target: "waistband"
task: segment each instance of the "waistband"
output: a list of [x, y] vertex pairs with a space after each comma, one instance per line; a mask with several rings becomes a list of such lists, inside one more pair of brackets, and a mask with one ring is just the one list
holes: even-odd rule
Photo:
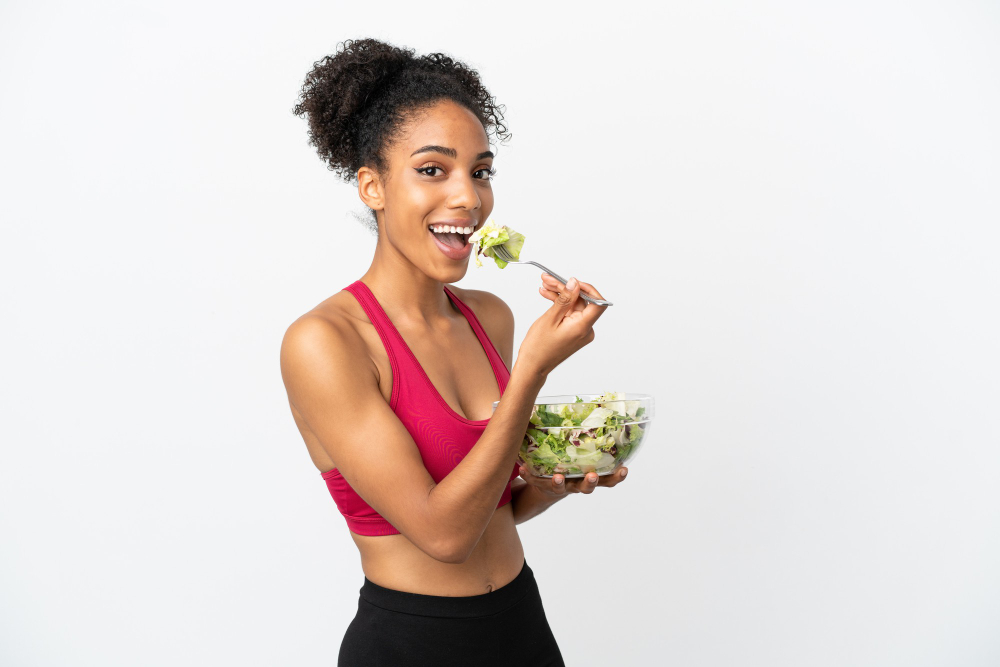
[[532, 571], [525, 560], [519, 574], [509, 583], [495, 590], [480, 595], [455, 597], [427, 595], [395, 590], [379, 586], [365, 577], [360, 592], [361, 598], [374, 605], [388, 610], [417, 615], [453, 618], [471, 618], [496, 614], [510, 608], [522, 600], [536, 584]]

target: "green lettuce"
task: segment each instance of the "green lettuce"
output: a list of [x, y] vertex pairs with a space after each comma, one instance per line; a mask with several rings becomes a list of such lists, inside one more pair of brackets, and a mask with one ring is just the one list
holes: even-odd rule
[[577, 395], [575, 402], [567, 404], [535, 405], [529, 419], [530, 423], [523, 441], [520, 453], [522, 463], [531, 466], [536, 474], [572, 473], [579, 474], [595, 470], [602, 472], [613, 469], [618, 462], [626, 458], [639, 443], [644, 433], [644, 426], [635, 422], [645, 410], [639, 407], [639, 401], [625, 401], [623, 393], [609, 392], [587, 403]]
[[493, 258], [498, 267], [502, 269], [506, 267], [508, 263], [498, 257], [493, 249], [493, 246], [503, 245], [517, 261], [525, 239], [523, 235], [505, 226], [500, 226], [489, 219], [482, 227], [474, 232], [468, 239], [468, 243], [473, 244], [475, 248], [475, 262], [478, 267], [482, 267], [480, 255]]

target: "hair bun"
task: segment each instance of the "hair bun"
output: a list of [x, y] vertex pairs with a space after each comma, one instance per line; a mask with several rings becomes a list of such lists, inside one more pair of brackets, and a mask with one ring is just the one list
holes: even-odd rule
[[394, 79], [414, 61], [413, 50], [394, 46], [371, 38], [357, 40], [346, 40], [338, 46], [337, 52], [314, 63], [313, 68], [307, 75], [301, 90], [298, 103], [292, 111], [297, 115], [308, 115], [311, 142], [328, 162], [331, 169], [349, 181], [361, 166], [358, 161], [357, 117], [376, 100]]
[[329, 168], [351, 184], [362, 166], [372, 166], [382, 174], [387, 165], [386, 150], [410, 112], [442, 99], [450, 99], [472, 111], [482, 123], [488, 135], [491, 131], [503, 141], [509, 138], [503, 119], [502, 106], [497, 104], [482, 84], [476, 71], [444, 54], [434, 53], [416, 58], [413, 49], [399, 47], [371, 38], [342, 41], [335, 53], [315, 62], [305, 78], [293, 113], [308, 119], [310, 141]]
[[377, 98], [379, 92], [383, 90], [397, 78], [399, 74], [415, 61], [413, 50], [394, 46], [370, 38], [360, 40], [346, 41], [340, 54], [345, 57], [349, 53], [353, 58], [344, 61], [345, 71], [351, 75], [353, 80], [364, 93], [360, 105], [353, 112], [362, 111], [367, 104]]

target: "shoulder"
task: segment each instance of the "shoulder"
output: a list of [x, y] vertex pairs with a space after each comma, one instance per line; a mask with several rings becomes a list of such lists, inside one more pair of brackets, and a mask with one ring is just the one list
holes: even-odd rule
[[447, 286], [467, 305], [473, 310], [477, 318], [492, 338], [493, 330], [497, 330], [498, 334], [505, 333], [509, 330], [511, 336], [513, 335], [514, 317], [512, 310], [501, 298], [492, 293], [487, 291], [458, 288], [452, 285]]
[[508, 368], [512, 366], [515, 324], [513, 312], [507, 304], [499, 297], [487, 291], [457, 288], [451, 285], [447, 286], [472, 310]]
[[281, 361], [283, 370], [290, 366], [319, 361], [323, 358], [367, 358], [365, 342], [358, 328], [367, 321], [361, 311], [361, 318], [351, 305], [359, 305], [350, 295], [342, 292], [334, 295], [298, 318], [287, 327], [281, 343]]

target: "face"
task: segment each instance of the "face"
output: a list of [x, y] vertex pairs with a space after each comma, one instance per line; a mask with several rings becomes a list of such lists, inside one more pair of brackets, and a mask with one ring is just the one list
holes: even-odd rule
[[376, 211], [379, 219], [380, 244], [384, 242], [431, 278], [440, 282], [455, 282], [465, 274], [472, 251], [467, 232], [461, 236], [459, 249], [450, 247], [445, 236], [433, 232], [430, 228], [445, 225], [474, 230], [481, 226], [491, 213], [494, 204], [491, 180], [493, 157], [484, 127], [471, 111], [451, 101], [442, 101], [416, 115], [405, 127], [388, 151], [388, 172], [383, 180], [372, 168], [364, 167], [358, 170], [359, 194], [366, 204]]

